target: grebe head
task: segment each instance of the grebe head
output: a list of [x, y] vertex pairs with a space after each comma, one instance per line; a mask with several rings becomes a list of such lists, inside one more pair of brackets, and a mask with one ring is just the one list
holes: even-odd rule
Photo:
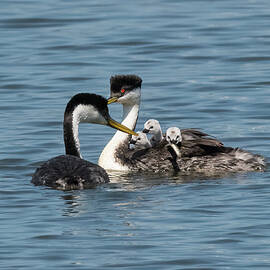
[[110, 117], [107, 105], [107, 100], [100, 95], [85, 93], [81, 93], [72, 97], [68, 103], [66, 107], [64, 118], [67, 120], [71, 118], [78, 123], [83, 122], [100, 124], [109, 126], [116, 129], [120, 130], [129, 134], [136, 135], [136, 133], [128, 128], [117, 122]]
[[145, 122], [143, 131], [144, 133], [157, 134], [159, 133], [161, 129], [159, 121], [154, 119], [150, 119]]
[[132, 135], [130, 142], [130, 144], [134, 144], [136, 148], [147, 148], [151, 147], [151, 145], [148, 139], [146, 134], [142, 132], [137, 132], [138, 136], [136, 136]]
[[122, 103], [120, 104], [127, 105], [131, 105], [138, 104], [140, 103], [141, 89], [142, 80], [139, 76], [135, 75], [115, 75], [117, 76], [112, 76], [110, 80], [110, 97], [108, 100], [108, 104], [115, 102]]
[[166, 139], [169, 144], [176, 144], [176, 145], [182, 142], [182, 137], [180, 129], [177, 127], [171, 127], [167, 129], [166, 134]]

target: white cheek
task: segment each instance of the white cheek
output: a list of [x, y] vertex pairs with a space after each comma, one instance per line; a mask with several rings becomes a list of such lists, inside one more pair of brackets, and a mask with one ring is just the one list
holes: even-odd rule
[[78, 119], [79, 122], [86, 123], [90, 123], [107, 124], [107, 122], [105, 119], [94, 106], [90, 105], [79, 105], [74, 111], [74, 119]]
[[125, 104], [129, 102], [129, 97], [127, 94], [126, 96], [120, 97], [117, 102], [121, 104]]
[[86, 117], [84, 122], [90, 123], [94, 123], [106, 125], [107, 123], [107, 122], [103, 116], [96, 110], [93, 113], [91, 110], [91, 115], [89, 115]]
[[139, 88], [137, 88], [133, 90], [122, 97], [118, 99], [118, 102], [122, 104], [130, 104], [139, 103], [141, 94], [141, 89]]

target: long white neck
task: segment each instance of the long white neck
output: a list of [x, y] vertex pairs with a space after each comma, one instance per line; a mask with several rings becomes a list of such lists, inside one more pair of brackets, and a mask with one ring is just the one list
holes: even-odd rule
[[79, 157], [82, 158], [82, 156], [80, 152], [80, 148], [79, 135], [79, 126], [80, 120], [77, 116], [76, 114], [74, 117], [73, 115], [72, 128], [73, 132], [73, 136], [76, 148], [79, 154]]
[[[120, 146], [123, 146], [123, 144], [127, 144], [129, 139], [129, 135], [123, 132], [119, 131], [118, 130], [103, 150], [99, 158], [98, 164], [102, 167], [107, 170], [116, 170], [127, 171], [128, 167], [125, 165], [121, 163], [121, 162], [115, 155]], [[123, 120], [121, 124], [122, 124], [131, 129], [134, 130], [137, 121], [139, 110], [139, 102], [135, 103], [137, 104], [124, 104], [123, 107]]]

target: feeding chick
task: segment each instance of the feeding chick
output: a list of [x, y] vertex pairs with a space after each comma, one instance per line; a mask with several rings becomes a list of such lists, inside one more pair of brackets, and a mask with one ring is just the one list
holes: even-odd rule
[[180, 129], [177, 127], [171, 127], [167, 129], [166, 134], [166, 140], [170, 145], [173, 149], [178, 157], [180, 157], [181, 156], [180, 149], [182, 141], [182, 137]]
[[153, 135], [150, 140], [151, 145], [154, 146], [158, 145], [162, 140], [163, 138], [161, 127], [159, 121], [154, 119], [150, 119], [146, 121], [144, 125], [143, 133], [146, 133], [153, 134]]
[[148, 139], [146, 134], [142, 132], [137, 132], [138, 136], [132, 135], [130, 142], [130, 144], [133, 144], [136, 150], [137, 149], [146, 149], [152, 147], [152, 146]]

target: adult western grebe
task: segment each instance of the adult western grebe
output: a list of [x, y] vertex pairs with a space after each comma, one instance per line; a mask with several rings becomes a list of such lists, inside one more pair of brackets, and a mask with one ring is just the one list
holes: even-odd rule
[[[141, 85], [142, 81], [141, 78], [135, 75], [124, 75], [120, 76], [112, 77], [110, 81], [111, 85], [111, 89], [112, 97], [108, 102], [108, 104], [118, 101], [118, 102], [123, 104], [123, 119], [122, 124], [132, 130], [135, 128], [138, 116], [140, 103]], [[98, 164], [105, 169], [112, 170], [129, 171], [130, 167], [126, 163], [121, 160], [126, 158], [123, 152], [128, 151], [129, 135], [117, 131], [115, 134], [103, 150], [99, 158]]]
[[[225, 147], [221, 142], [213, 138], [205, 138], [202, 132], [187, 128], [186, 132], [191, 134], [193, 139], [184, 141], [184, 129], [182, 131], [183, 140], [181, 150], [181, 159], [177, 160], [181, 172], [187, 172], [202, 173], [212, 175], [228, 172], [251, 171], [261, 171], [265, 169], [265, 163], [263, 157], [248, 152], [238, 148]], [[170, 154], [167, 150], [167, 142], [165, 139], [155, 147], [138, 151], [136, 154], [128, 149], [128, 134], [117, 135], [118, 131], [112, 139], [104, 149], [99, 160], [99, 164], [106, 169], [132, 171], [142, 171], [165, 172], [173, 170]], [[111, 96], [107, 103], [117, 102], [123, 105], [123, 124], [133, 130], [137, 121], [139, 110], [142, 79], [135, 75], [118, 75], [111, 78]], [[110, 153], [112, 153], [109, 160], [105, 158]], [[198, 134], [197, 138], [194, 138], [194, 134]]]
[[109, 115], [107, 104], [107, 100], [101, 96], [95, 94], [81, 93], [72, 97], [68, 103], [64, 115], [64, 121], [63, 125], [64, 131], [64, 138], [66, 154], [51, 159], [46, 162], [37, 169], [32, 178], [32, 183], [36, 185], [44, 185], [63, 190], [79, 189], [92, 188], [99, 184], [109, 182], [109, 178], [105, 170], [99, 166], [83, 159], [80, 153], [80, 145], [78, 135], [78, 126], [80, 122], [92, 123], [106, 125], [134, 135], [136, 133], [125, 127], [112, 119]]

